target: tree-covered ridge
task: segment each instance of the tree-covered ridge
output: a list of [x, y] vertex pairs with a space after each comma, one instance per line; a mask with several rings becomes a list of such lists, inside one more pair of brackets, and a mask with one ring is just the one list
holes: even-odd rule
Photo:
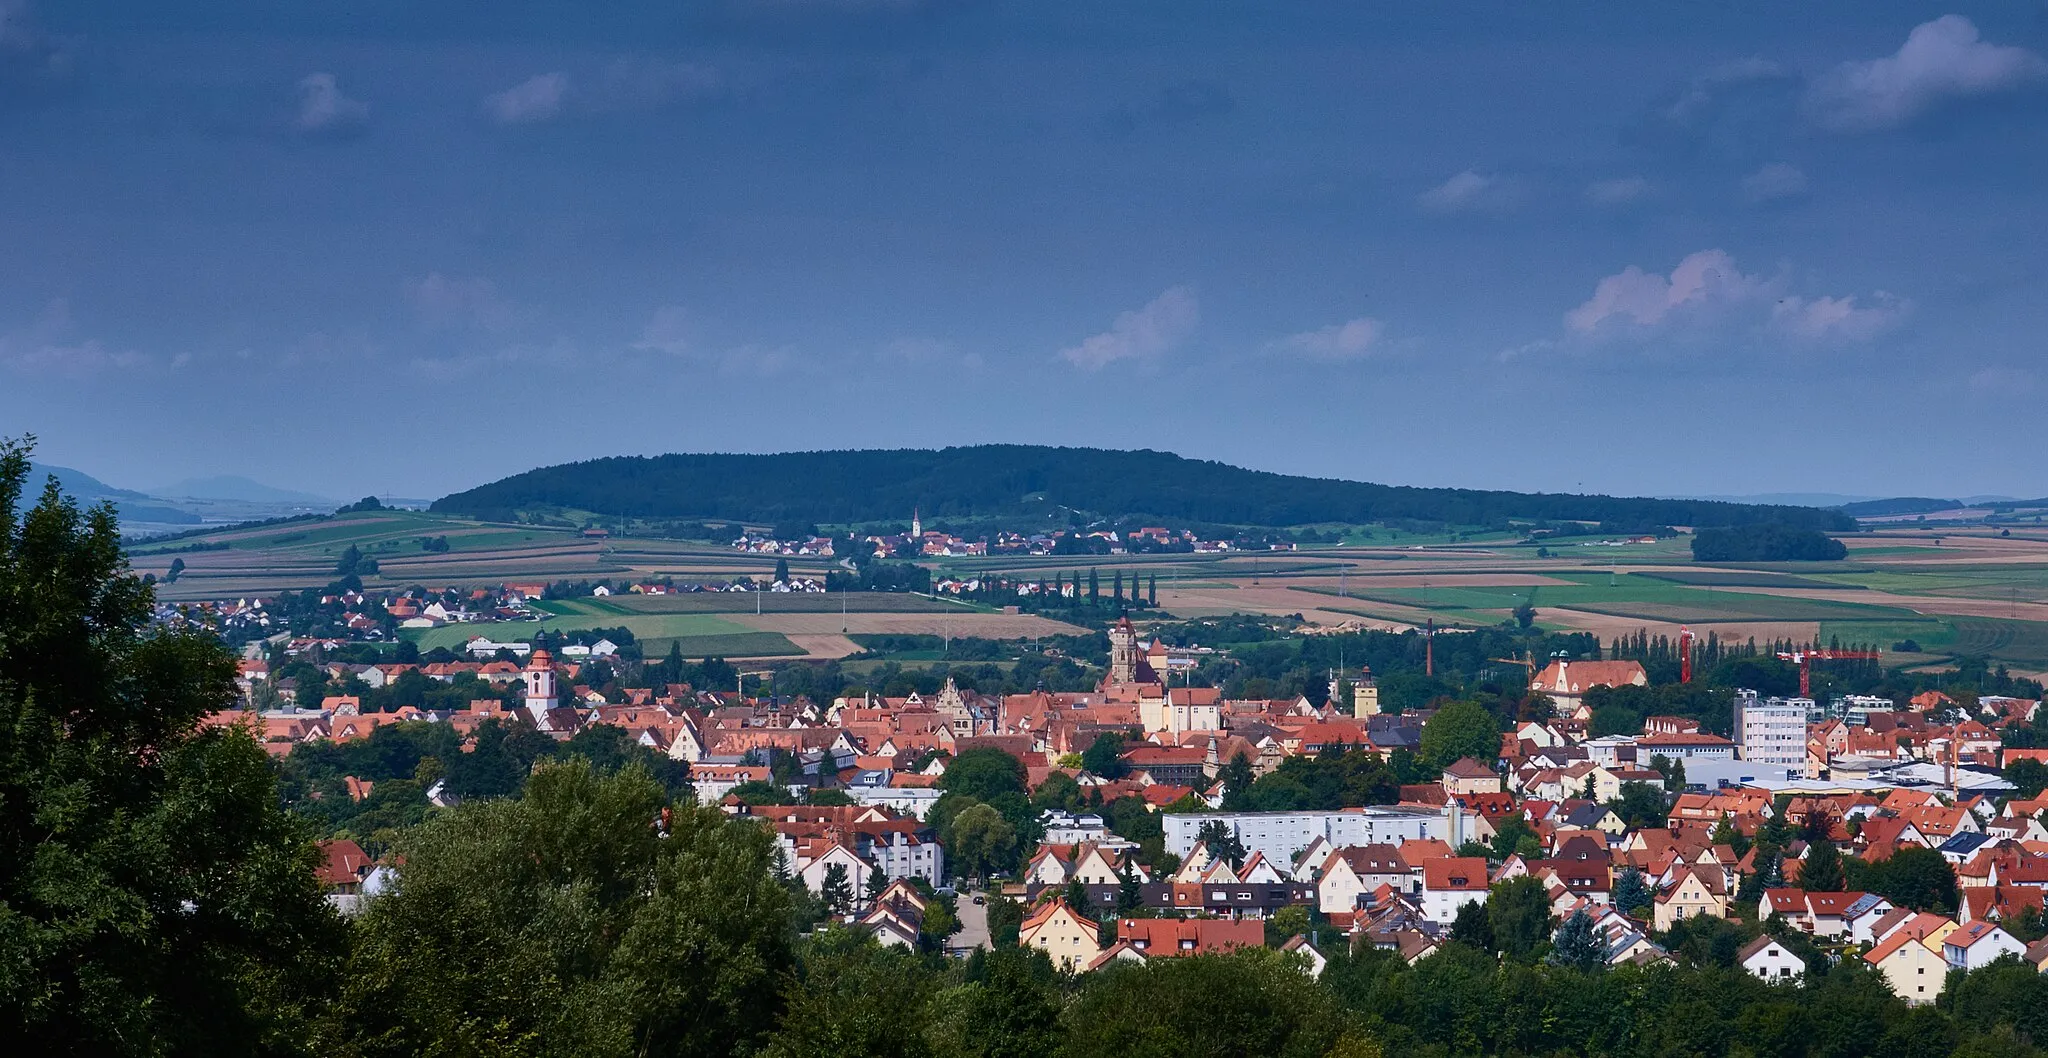
[[1854, 520], [1831, 510], [1718, 502], [1406, 487], [1268, 473], [1161, 452], [1013, 445], [986, 445], [929, 450], [818, 451], [771, 454], [673, 454], [651, 457], [614, 457], [536, 469], [437, 500], [434, 511], [504, 518], [516, 511], [559, 508], [638, 518], [723, 518], [761, 522], [841, 524], [904, 519], [914, 507], [930, 518], [988, 517], [1067, 508], [1109, 516], [1145, 515], [1210, 523], [1269, 526], [1413, 519], [1464, 525], [1494, 525], [1511, 518], [1596, 521], [1634, 531], [1669, 525], [1722, 526], [1767, 522], [1806, 529], [1851, 530]]

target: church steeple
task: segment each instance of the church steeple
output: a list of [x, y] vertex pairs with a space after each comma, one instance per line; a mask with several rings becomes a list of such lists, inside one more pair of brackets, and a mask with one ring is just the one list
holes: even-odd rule
[[913, 511], [913, 517], [911, 525], [911, 537], [917, 538], [922, 536], [921, 520], [918, 508], [914, 506]]

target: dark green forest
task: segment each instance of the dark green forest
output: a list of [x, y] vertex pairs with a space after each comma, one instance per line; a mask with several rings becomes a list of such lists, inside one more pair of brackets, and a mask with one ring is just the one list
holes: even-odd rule
[[1753, 524], [1743, 526], [1700, 529], [1693, 538], [1691, 548], [1694, 559], [1701, 562], [1765, 561], [1838, 561], [1846, 557], [1846, 545], [1811, 528], [1780, 524]]
[[1256, 526], [1293, 526], [1328, 522], [1361, 524], [1402, 518], [1458, 525], [1497, 525], [1512, 519], [1596, 521], [1629, 532], [1671, 525], [1726, 526], [1768, 522], [1805, 529], [1850, 530], [1855, 523], [1837, 511], [1713, 502], [1392, 486], [1254, 471], [1162, 452], [987, 444], [934, 450], [821, 451], [773, 454], [672, 454], [653, 457], [614, 457], [532, 470], [436, 500], [432, 510], [505, 520], [522, 511], [568, 509], [629, 518], [721, 518], [762, 523], [845, 524], [906, 519], [915, 507], [928, 519], [1012, 516], [1056, 517], [1064, 525], [1070, 512]]

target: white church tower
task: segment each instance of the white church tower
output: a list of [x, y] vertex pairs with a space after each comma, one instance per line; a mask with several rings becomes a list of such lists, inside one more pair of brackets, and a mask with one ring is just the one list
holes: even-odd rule
[[546, 714], [560, 705], [551, 655], [546, 650], [535, 650], [521, 674], [525, 689], [524, 702], [526, 709], [537, 725], [545, 729]]

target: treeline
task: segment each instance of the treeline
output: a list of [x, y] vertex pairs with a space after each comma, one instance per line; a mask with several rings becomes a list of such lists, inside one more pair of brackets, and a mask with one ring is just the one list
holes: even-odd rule
[[1847, 555], [1846, 545], [1809, 526], [1790, 523], [1761, 523], [1735, 526], [1698, 529], [1690, 543], [1694, 561], [1707, 562], [1766, 561], [1839, 561]]
[[898, 519], [915, 507], [928, 519], [987, 516], [1065, 507], [1114, 517], [1152, 515], [1162, 519], [1276, 527], [1411, 519], [1463, 525], [1486, 525], [1517, 518], [1658, 526], [1725, 526], [1767, 522], [1808, 529], [1853, 530], [1854, 521], [1836, 511], [1714, 502], [1402, 487], [1259, 472], [1160, 452], [988, 444], [939, 450], [831, 451], [763, 455], [697, 454], [609, 458], [537, 469], [439, 499], [432, 510], [503, 519], [523, 510], [566, 508], [639, 519], [711, 519], [844, 525]]

